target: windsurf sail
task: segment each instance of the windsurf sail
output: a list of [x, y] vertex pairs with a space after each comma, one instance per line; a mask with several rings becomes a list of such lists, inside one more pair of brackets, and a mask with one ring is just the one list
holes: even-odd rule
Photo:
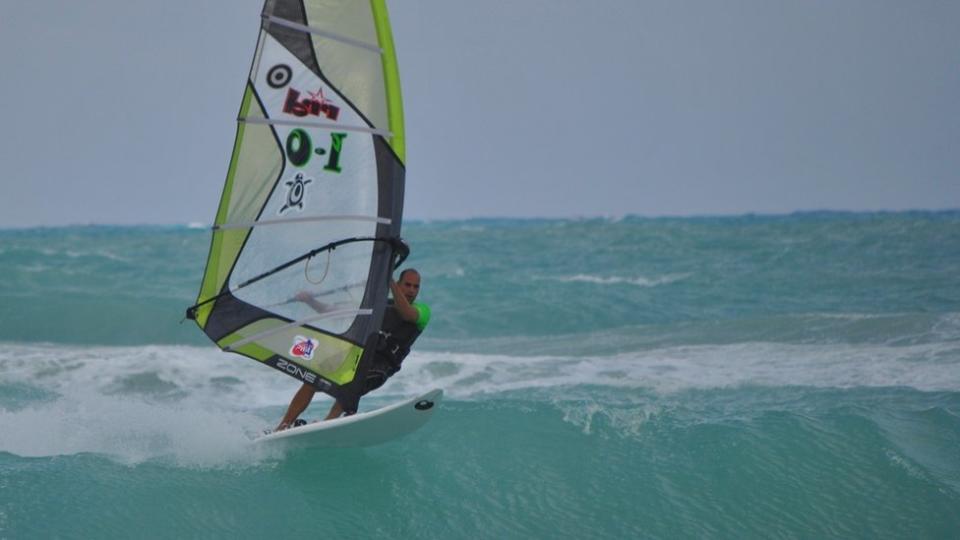
[[398, 72], [385, 0], [266, 0], [255, 54], [240, 108], [233, 152], [214, 223], [211, 245], [198, 300], [186, 313], [223, 350], [244, 355], [299, 379], [340, 400], [348, 410], [358, 402], [362, 376], [374, 346], [386, 306], [390, 274], [408, 252], [400, 239], [405, 168], [404, 131]]

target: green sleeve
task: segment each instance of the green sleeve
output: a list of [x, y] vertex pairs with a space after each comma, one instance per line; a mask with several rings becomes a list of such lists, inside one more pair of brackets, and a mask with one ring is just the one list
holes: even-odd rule
[[431, 315], [431, 311], [428, 305], [418, 302], [414, 302], [412, 306], [419, 313], [416, 323], [415, 323], [420, 331], [423, 331], [427, 325], [430, 319]]

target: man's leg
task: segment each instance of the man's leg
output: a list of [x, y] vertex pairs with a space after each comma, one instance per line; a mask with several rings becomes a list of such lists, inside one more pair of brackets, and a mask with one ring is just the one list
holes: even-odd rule
[[328, 414], [324, 420], [328, 420], [340, 417], [343, 412], [343, 409], [338, 401], [335, 401]]
[[303, 384], [294, 396], [290, 404], [286, 413], [280, 423], [274, 430], [278, 431], [289, 428], [299, 416], [309, 405], [316, 391], [314, 387], [308, 384]]
[[[366, 395], [369, 392], [382, 386], [388, 378], [385, 371], [377, 369], [371, 369], [366, 377], [364, 389], [360, 396]], [[339, 401], [335, 401], [328, 414], [324, 420], [331, 420], [339, 417], [345, 412]], [[347, 415], [356, 414], [355, 410]]]

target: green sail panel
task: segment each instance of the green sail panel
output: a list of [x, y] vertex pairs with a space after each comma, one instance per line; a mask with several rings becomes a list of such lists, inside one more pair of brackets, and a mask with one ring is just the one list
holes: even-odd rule
[[403, 120], [396, 60], [385, 6], [382, 0], [267, 0], [263, 8], [261, 30], [239, 114], [236, 139], [215, 221], [209, 256], [197, 302], [187, 313], [221, 349], [253, 358], [347, 402], [355, 398], [385, 310], [391, 269], [403, 247], [397, 243], [401, 231], [404, 178]]

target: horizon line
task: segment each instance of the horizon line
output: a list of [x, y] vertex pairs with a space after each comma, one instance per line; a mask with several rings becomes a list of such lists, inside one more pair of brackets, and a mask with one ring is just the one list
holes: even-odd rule
[[[820, 214], [843, 214], [852, 215], [924, 213], [931, 214], [960, 212], [960, 207], [943, 208], [882, 209], [872, 210], [826, 209], [807, 209], [784, 212], [757, 212], [682, 214], [642, 214], [638, 213], [555, 216], [524, 216], [496, 215], [484, 216], [426, 218], [415, 217], [404, 219], [404, 223], [432, 223], [482, 221], [573, 221], [606, 220], [616, 222], [632, 218], [649, 220], [666, 219], [702, 219], [760, 217], [787, 217], [797, 215]], [[212, 229], [212, 223], [197, 221], [188, 222], [85, 222], [21, 225], [0, 225], [0, 230], [54, 229], [62, 228], [107, 227], [129, 227], [184, 228], [202, 230]]]

